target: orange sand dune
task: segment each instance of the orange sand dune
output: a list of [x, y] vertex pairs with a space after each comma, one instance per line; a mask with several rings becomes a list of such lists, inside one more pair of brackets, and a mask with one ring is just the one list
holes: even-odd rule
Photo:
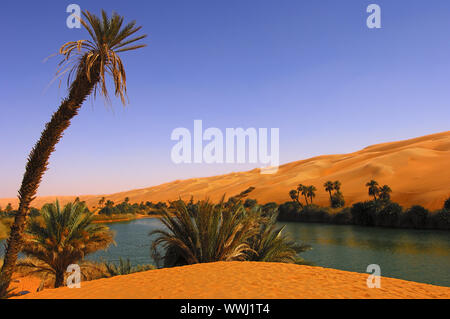
[[62, 288], [45, 290], [39, 293], [31, 293], [20, 298], [57, 299], [85, 298], [110, 299], [114, 298], [153, 299], [262, 299], [293, 298], [297, 299], [306, 298], [369, 298], [373, 299], [388, 298], [450, 298], [450, 288], [430, 285], [389, 278], [381, 278], [381, 288], [367, 288], [367, 282], [368, 274], [361, 274], [318, 267], [302, 266], [290, 264], [250, 262], [219, 262], [156, 270], [81, 283], [81, 288], [77, 289]]
[[[326, 155], [290, 163], [281, 166], [275, 175], [261, 175], [258, 169], [246, 172], [232, 173], [227, 175], [176, 181], [153, 187], [106, 195], [106, 198], [118, 203], [128, 196], [131, 202], [150, 201], [154, 202], [181, 199], [189, 199], [192, 195], [196, 199], [204, 199], [208, 197], [212, 200], [219, 200], [224, 193], [230, 196], [238, 193], [251, 186], [257, 187], [250, 196], [263, 203], [271, 201], [281, 203], [289, 200], [288, 192], [299, 184], [312, 184], [319, 188], [315, 202], [322, 205], [328, 205], [328, 194], [323, 189], [322, 184], [328, 180], [340, 180], [347, 204], [369, 199], [365, 185], [368, 180], [375, 179], [381, 184], [389, 184], [393, 190], [392, 199], [405, 206], [419, 204], [431, 209], [441, 208], [445, 199], [450, 196], [450, 131], [398, 142], [393, 142], [371, 146], [354, 153], [337, 155]], [[102, 196], [80, 196], [81, 200], [85, 200], [93, 208]], [[47, 202], [54, 201], [55, 197], [38, 197], [33, 204], [37, 208]], [[17, 206], [17, 199], [0, 199], [0, 205], [5, 206], [9, 201]], [[63, 203], [73, 200], [74, 196], [58, 197]]]

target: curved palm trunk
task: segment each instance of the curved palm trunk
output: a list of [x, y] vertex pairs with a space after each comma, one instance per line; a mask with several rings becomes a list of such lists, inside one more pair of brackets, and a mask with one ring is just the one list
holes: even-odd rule
[[29, 156], [21, 187], [19, 191], [19, 207], [15, 217], [7, 243], [7, 248], [5, 253], [4, 262], [0, 275], [0, 296], [4, 294], [8, 288], [12, 275], [14, 271], [17, 258], [23, 243], [23, 235], [25, 228], [30, 204], [34, 199], [43, 175], [47, 168], [49, 159], [57, 144], [63, 135], [64, 131], [70, 126], [71, 119], [78, 114], [79, 109], [85, 100], [92, 92], [95, 85], [99, 80], [99, 75], [98, 68], [92, 68], [91, 77], [91, 81], [89, 81], [85, 72], [78, 72], [77, 77], [70, 87], [69, 97], [63, 101], [59, 108], [53, 115], [50, 121], [46, 125], [39, 140], [33, 148]]

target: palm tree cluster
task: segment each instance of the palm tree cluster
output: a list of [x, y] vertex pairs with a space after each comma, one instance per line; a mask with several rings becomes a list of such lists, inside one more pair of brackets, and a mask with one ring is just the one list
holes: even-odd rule
[[95, 99], [97, 91], [108, 100], [108, 92], [105, 79], [108, 74], [112, 77], [115, 89], [115, 94], [124, 104], [127, 91], [125, 66], [118, 54], [123, 52], [135, 50], [144, 47], [146, 44], [136, 44], [137, 41], [144, 39], [147, 35], [134, 36], [142, 27], [137, 27], [135, 21], [124, 25], [124, 18], [115, 13], [110, 18], [103, 10], [100, 18], [85, 10], [81, 23], [90, 36], [91, 40], [81, 40], [68, 42], [61, 47], [58, 54], [62, 57], [57, 73], [58, 77], [68, 73], [67, 82], [69, 89], [69, 94], [46, 125], [39, 140], [33, 148], [29, 156], [21, 187], [19, 191], [19, 206], [9, 237], [3, 266], [0, 275], [0, 295], [4, 294], [8, 287], [14, 270], [18, 255], [23, 245], [23, 234], [25, 230], [30, 204], [35, 197], [44, 173], [47, 169], [50, 156], [66, 130], [86, 99], [93, 93]]
[[[328, 192], [330, 197], [330, 206], [334, 208], [337, 208], [342, 207], [345, 205], [345, 201], [343, 195], [340, 190], [341, 188], [341, 182], [337, 180], [333, 182], [329, 181], [325, 182], [323, 186], [326, 192]], [[332, 193], [333, 189], [336, 192]]]
[[299, 184], [297, 188], [298, 189], [291, 190], [289, 194], [292, 200], [295, 201], [302, 207], [305, 206], [301, 203], [300, 199], [300, 195], [304, 196], [305, 201], [307, 206], [313, 203], [313, 199], [316, 195], [316, 191], [317, 191], [316, 187], [312, 185], [306, 186], [302, 184]]
[[371, 180], [370, 182], [366, 183], [366, 187], [368, 187], [368, 192], [369, 196], [373, 196], [373, 197], [375, 201], [379, 200], [384, 201], [389, 201], [390, 199], [390, 194], [392, 193], [392, 189], [387, 185], [383, 185], [381, 188], [376, 180]]
[[160, 219], [166, 228], [154, 231], [149, 235], [156, 237], [152, 245], [152, 255], [157, 264], [168, 267], [219, 261], [242, 261], [246, 260], [255, 261], [300, 262], [297, 254], [307, 248], [296, 244], [283, 233], [283, 229], [277, 229], [275, 225], [276, 217], [264, 217], [260, 207], [254, 207], [246, 210], [241, 201], [232, 206], [226, 205], [223, 200], [218, 204], [213, 204], [208, 201], [199, 202], [195, 215], [191, 213], [184, 201], [177, 201], [175, 205], [175, 211], [171, 212], [165, 211]]
[[[330, 201], [330, 207], [336, 208], [343, 207], [345, 203], [343, 195], [341, 191], [341, 182], [337, 180], [333, 182], [331, 181], [326, 181], [323, 185], [325, 191], [329, 193]], [[302, 185], [304, 184], [299, 184], [297, 188], [289, 192], [289, 195], [293, 202], [297, 202], [300, 206], [300, 207], [304, 207], [300, 200], [300, 194], [305, 198], [306, 206], [313, 204], [313, 199], [316, 195], [317, 188], [312, 185], [308, 186]], [[379, 200], [385, 202], [390, 201], [390, 194], [392, 193], [392, 189], [388, 185], [384, 185], [380, 187], [377, 181], [371, 180], [370, 182], [366, 183], [366, 187], [368, 187], [368, 194], [373, 197], [375, 201]]]

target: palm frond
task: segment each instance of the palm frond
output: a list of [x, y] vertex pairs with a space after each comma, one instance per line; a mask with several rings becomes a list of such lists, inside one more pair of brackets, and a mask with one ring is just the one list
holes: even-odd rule
[[92, 224], [93, 218], [92, 214], [88, 212], [85, 205], [79, 202], [70, 203], [61, 208], [58, 201], [51, 205], [46, 205], [41, 211], [42, 220], [37, 218], [31, 218], [25, 233], [24, 244], [22, 252], [27, 256], [33, 258], [20, 262], [19, 266], [23, 269], [29, 269], [33, 273], [48, 273], [53, 276], [64, 274], [67, 268], [71, 264], [78, 263], [84, 259], [86, 255], [101, 249], [106, 249], [109, 245], [114, 243], [113, 239], [114, 235], [107, 226], [96, 224]]
[[102, 9], [101, 18], [94, 15], [87, 11], [83, 11], [83, 17], [79, 19], [82, 25], [90, 35], [91, 39], [87, 40], [70, 41], [62, 45], [58, 53], [63, 57], [57, 70], [55, 78], [58, 78], [68, 73], [67, 79], [67, 83], [70, 88], [74, 82], [74, 79], [81, 75], [85, 75], [89, 81], [95, 82], [94, 95], [98, 92], [109, 102], [109, 96], [106, 81], [107, 74], [112, 77], [115, 89], [115, 95], [120, 98], [125, 106], [127, 96], [126, 73], [121, 58], [116, 54], [143, 48], [147, 44], [133, 44], [139, 41], [145, 39], [148, 35], [142, 35], [132, 38], [130, 38], [143, 28], [135, 25], [137, 22], [133, 21], [122, 27], [124, 18], [114, 12], [110, 18], [106, 12]]
[[152, 245], [152, 255], [158, 265], [169, 267], [206, 262], [223, 261], [236, 261], [251, 260], [289, 262], [293, 263], [297, 261], [297, 254], [303, 250], [282, 233], [283, 229], [275, 229], [276, 215], [269, 215], [272, 217], [263, 217], [261, 208], [256, 206], [246, 211], [242, 203], [224, 204], [223, 200], [217, 206], [206, 201], [199, 203], [195, 214], [190, 214], [189, 210], [183, 200], [172, 203], [176, 210], [170, 213], [166, 211], [162, 212], [161, 223], [167, 228], [153, 231], [149, 234], [156, 237]]

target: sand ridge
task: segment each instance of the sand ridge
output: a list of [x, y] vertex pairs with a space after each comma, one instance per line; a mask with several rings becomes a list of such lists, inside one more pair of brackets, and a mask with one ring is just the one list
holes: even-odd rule
[[[281, 203], [290, 200], [288, 193], [300, 183], [316, 186], [318, 190], [314, 202], [321, 205], [329, 205], [329, 196], [323, 189], [322, 184], [328, 180], [340, 180], [347, 205], [369, 199], [365, 185], [371, 179], [377, 180], [381, 185], [388, 184], [393, 190], [392, 199], [404, 206], [421, 205], [431, 209], [441, 208], [446, 198], [450, 197], [450, 171], [448, 167], [450, 160], [450, 131], [407, 140], [373, 145], [353, 153], [337, 155], [325, 155], [282, 165], [276, 174], [270, 175], [260, 174], [259, 169], [217, 176], [176, 181], [148, 188], [128, 191], [109, 195], [93, 196], [95, 195], [79, 196], [91, 207], [95, 207], [102, 196], [117, 203], [121, 202], [125, 197], [129, 197], [131, 202], [151, 201], [153, 202], [182, 199], [189, 200], [192, 195], [197, 200], [210, 199], [217, 202], [225, 193], [229, 196], [237, 194], [251, 186], [257, 187], [250, 197], [257, 199], [260, 203], [273, 202]], [[32, 205], [39, 208], [45, 203], [54, 201], [56, 196], [38, 197]], [[10, 202], [17, 206], [17, 199], [0, 199], [0, 204], [3, 208]], [[57, 196], [62, 203], [74, 200], [76, 196]]]
[[114, 299], [118, 298], [147, 299], [310, 299], [340, 299], [344, 298], [359, 299], [368, 298], [372, 299], [397, 298], [407, 299], [426, 298], [450, 298], [450, 288], [381, 277], [381, 288], [367, 288], [367, 282], [368, 274], [357, 273], [317, 267], [305, 266], [290, 264], [254, 262], [217, 262], [215, 263], [201, 264], [172, 268], [161, 269], [87, 282], [82, 282], [82, 286], [78, 289], [62, 288], [45, 290], [41, 292], [28, 294], [18, 298], [57, 299]]

